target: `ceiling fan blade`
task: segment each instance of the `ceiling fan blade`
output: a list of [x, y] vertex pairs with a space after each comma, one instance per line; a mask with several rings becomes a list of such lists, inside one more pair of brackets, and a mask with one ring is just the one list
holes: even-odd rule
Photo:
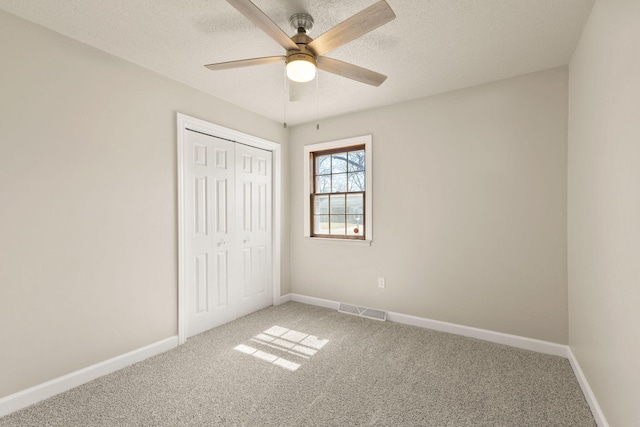
[[342, 45], [354, 40], [394, 19], [396, 15], [385, 0], [381, 0], [344, 21], [329, 30], [308, 44], [308, 47], [312, 49], [317, 55], [322, 55]]
[[249, 0], [227, 0], [227, 2], [235, 8], [254, 24], [268, 35], [285, 49], [287, 50], [298, 49], [297, 44], [276, 24], [254, 4]]
[[381, 85], [387, 78], [387, 76], [368, 69], [363, 68], [358, 66], [334, 59], [325, 57], [317, 57], [317, 64], [319, 69], [344, 77], [377, 87]]
[[283, 62], [287, 58], [284, 56], [272, 56], [268, 57], [264, 57], [232, 61], [210, 64], [204, 66], [207, 68], [214, 71], [246, 67], [250, 66], [261, 65], [279, 62]]

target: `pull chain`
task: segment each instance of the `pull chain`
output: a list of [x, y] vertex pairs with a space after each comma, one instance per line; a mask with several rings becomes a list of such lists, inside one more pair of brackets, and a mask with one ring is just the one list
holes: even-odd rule
[[286, 64], [284, 68], [283, 67], [284, 72], [284, 76], [283, 93], [284, 94], [283, 99], [284, 103], [283, 108], [283, 126], [286, 130], [287, 126], [287, 104], [289, 95], [287, 74], [286, 73]]
[[316, 76], [316, 125], [316, 129], [319, 130], [319, 73], [317, 73]]

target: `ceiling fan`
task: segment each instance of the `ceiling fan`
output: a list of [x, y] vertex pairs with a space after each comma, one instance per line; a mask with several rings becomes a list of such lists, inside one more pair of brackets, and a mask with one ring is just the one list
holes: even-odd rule
[[387, 76], [355, 65], [323, 56], [328, 52], [354, 40], [394, 19], [395, 14], [385, 0], [379, 1], [337, 25], [315, 39], [310, 38], [307, 34], [313, 26], [313, 19], [309, 14], [303, 13], [294, 14], [290, 19], [290, 24], [298, 33], [290, 37], [250, 0], [226, 0], [235, 8], [286, 50], [286, 55], [264, 57], [232, 61], [205, 65], [209, 70], [221, 70], [281, 62], [286, 62], [287, 75], [290, 80], [297, 82], [308, 82], [315, 78], [317, 68], [344, 77], [378, 87], [386, 80]]

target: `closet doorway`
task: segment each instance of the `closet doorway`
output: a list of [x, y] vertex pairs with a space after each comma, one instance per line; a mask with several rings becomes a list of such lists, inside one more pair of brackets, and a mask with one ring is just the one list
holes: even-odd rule
[[179, 340], [182, 344], [187, 338], [278, 302], [279, 298], [279, 221], [276, 184], [279, 180], [279, 145], [268, 141], [179, 114], [178, 119], [178, 190], [179, 212]]

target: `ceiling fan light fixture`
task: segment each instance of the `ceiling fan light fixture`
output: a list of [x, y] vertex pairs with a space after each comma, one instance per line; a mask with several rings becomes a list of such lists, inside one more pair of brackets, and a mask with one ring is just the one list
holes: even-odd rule
[[317, 65], [315, 59], [308, 55], [292, 55], [288, 60], [286, 66], [287, 77], [293, 81], [302, 83], [311, 81], [315, 78]]
[[324, 71], [377, 87], [385, 81], [386, 76], [356, 65], [326, 57], [325, 54], [364, 35], [393, 20], [396, 16], [386, 0], [378, 0], [373, 4], [331, 28], [315, 39], [311, 39], [308, 35], [314, 24], [312, 17], [306, 13], [298, 13], [291, 16], [289, 22], [297, 34], [290, 37], [258, 7], [250, 0], [226, 0], [234, 8], [286, 50], [286, 56], [271, 56], [209, 64], [204, 66], [211, 71], [223, 70], [285, 61], [287, 77], [294, 82], [308, 82], [316, 78], [318, 65]]

